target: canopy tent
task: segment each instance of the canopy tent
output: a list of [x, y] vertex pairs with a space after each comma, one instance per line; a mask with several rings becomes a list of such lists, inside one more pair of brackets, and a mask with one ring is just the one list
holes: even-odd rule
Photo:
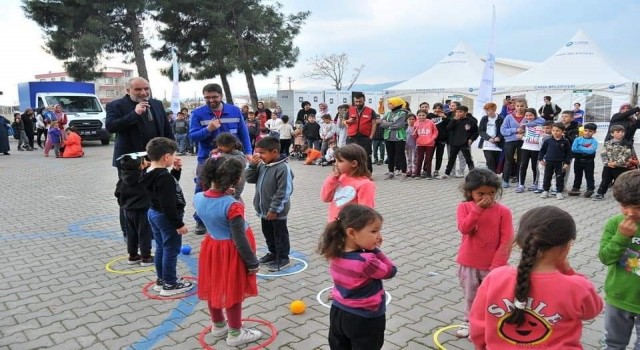
[[[385, 97], [401, 96], [415, 106], [421, 101], [436, 102], [441, 102], [447, 99], [458, 100], [471, 108], [473, 104], [472, 100], [477, 94], [478, 87], [481, 81], [484, 64], [476, 53], [464, 42], [460, 42], [448, 54], [432, 67], [417, 76], [384, 90]], [[494, 80], [497, 84], [504, 80], [503, 76], [496, 72]]]

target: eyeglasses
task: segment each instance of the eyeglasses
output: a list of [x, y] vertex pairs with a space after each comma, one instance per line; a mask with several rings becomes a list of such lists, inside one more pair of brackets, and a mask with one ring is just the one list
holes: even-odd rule
[[127, 156], [134, 160], [141, 158], [147, 157], [147, 152], [134, 152], [136, 153], [132, 153], [124, 154], [117, 158], [116, 161], [119, 161]]

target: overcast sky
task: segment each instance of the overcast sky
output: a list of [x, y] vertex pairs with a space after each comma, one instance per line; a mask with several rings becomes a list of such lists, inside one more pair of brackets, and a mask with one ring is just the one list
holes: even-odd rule
[[[631, 75], [640, 62], [640, 49], [638, 45], [639, 28], [636, 19], [640, 9], [640, 1], [632, 0], [559, 0], [458, 0], [454, 1], [436, 0], [330, 0], [316, 1], [282, 0], [284, 13], [308, 10], [312, 13], [295, 41], [301, 53], [296, 67], [273, 73], [267, 77], [255, 77], [259, 95], [276, 94], [275, 74], [283, 75], [282, 89], [287, 87], [286, 78], [292, 76], [294, 89], [315, 88], [331, 89], [329, 81], [304, 79], [303, 75], [309, 69], [307, 60], [317, 54], [346, 52], [353, 65], [366, 64], [358, 82], [374, 84], [408, 79], [424, 71], [440, 60], [460, 41], [465, 41], [481, 56], [485, 57], [490, 33], [491, 4], [495, 4], [497, 14], [496, 37], [496, 56], [521, 60], [542, 61], [559, 49], [581, 28], [587, 33], [621, 72]], [[0, 48], [2, 52], [0, 75], [0, 105], [17, 103], [17, 83], [33, 80], [35, 74], [62, 71], [62, 63], [42, 50], [43, 42], [41, 29], [23, 14], [20, 0], [0, 0]], [[171, 96], [171, 81], [159, 74], [159, 69], [168, 66], [168, 62], [156, 62], [147, 54], [147, 62], [152, 88], [156, 97]], [[181, 98], [200, 96], [201, 87], [207, 82], [220, 82], [215, 79], [208, 81], [180, 83]], [[235, 73], [229, 81], [234, 95], [248, 94], [244, 75]], [[150, 26], [144, 33], [150, 36], [156, 35]], [[112, 66], [124, 66], [116, 59], [108, 64]]]

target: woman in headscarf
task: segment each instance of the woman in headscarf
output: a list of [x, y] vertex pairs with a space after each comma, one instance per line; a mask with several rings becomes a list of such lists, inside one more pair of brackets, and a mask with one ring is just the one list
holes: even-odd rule
[[407, 104], [404, 100], [398, 97], [392, 97], [387, 100], [387, 106], [389, 110], [381, 119], [380, 126], [385, 129], [384, 133], [385, 145], [387, 153], [389, 171], [385, 179], [393, 179], [395, 176], [395, 171], [400, 171], [403, 176], [403, 180], [407, 178], [407, 168], [405, 152], [407, 118], [408, 112], [406, 109]]
[[275, 108], [273, 113], [274, 113], [278, 116], [281, 120], [284, 115], [282, 109], [280, 105], [277, 105]]
[[0, 116], [0, 152], [4, 155], [10, 155], [9, 150], [10, 152], [10, 148], [8, 128], [12, 126], [9, 125], [11, 124], [9, 120], [7, 120], [4, 116]]

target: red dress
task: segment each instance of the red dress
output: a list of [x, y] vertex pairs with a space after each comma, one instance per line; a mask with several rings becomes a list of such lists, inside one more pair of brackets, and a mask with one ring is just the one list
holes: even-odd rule
[[[202, 300], [207, 300], [210, 307], [221, 309], [230, 307], [242, 302], [246, 297], [258, 296], [256, 274], [249, 275], [245, 264], [238, 252], [233, 239], [216, 239], [208, 232], [201, 244], [198, 273], [198, 297]], [[222, 214], [220, 210], [213, 210], [201, 211], [202, 205], [212, 209], [216, 207], [215, 202], [223, 199], [228, 200], [228, 195], [210, 190], [203, 193], [201, 198], [193, 198], [198, 213], [205, 213], [201, 217], [206, 226], [210, 221], [206, 218], [213, 216], [225, 215], [227, 222], [238, 216], [244, 218], [244, 205], [236, 200], [229, 206], [227, 213]], [[247, 225], [246, 232], [247, 238], [253, 251], [256, 251], [255, 239], [251, 228]]]

